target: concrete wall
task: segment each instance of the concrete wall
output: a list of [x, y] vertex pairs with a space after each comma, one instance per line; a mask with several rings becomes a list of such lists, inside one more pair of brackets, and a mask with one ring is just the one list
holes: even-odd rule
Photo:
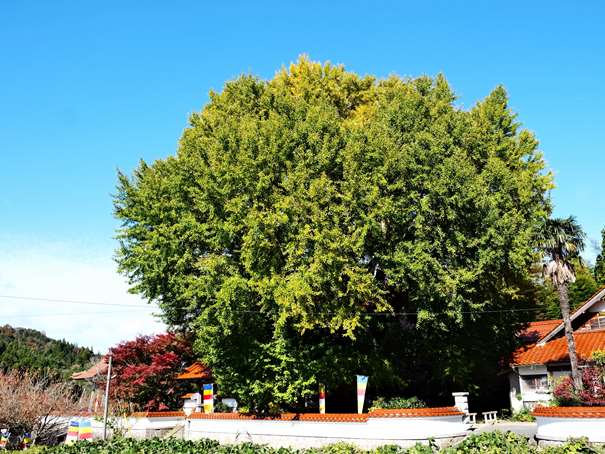
[[[444, 445], [465, 436], [467, 432], [467, 425], [463, 423], [463, 414], [450, 416], [435, 416], [415, 418], [405, 417], [373, 417], [361, 422], [351, 421], [299, 421], [293, 420], [200, 418], [186, 419], [182, 417], [141, 417], [124, 419], [119, 424], [129, 437], [144, 438], [165, 434], [176, 427], [183, 426], [177, 436], [193, 440], [208, 438], [225, 443], [235, 443], [250, 442], [270, 445], [276, 447], [287, 446], [300, 448], [320, 446], [345, 441], [367, 449], [388, 444], [396, 444], [402, 446], [410, 446], [418, 442], [427, 443], [429, 438], [433, 438], [440, 444]], [[96, 436], [100, 427], [95, 427]]]
[[588, 438], [590, 442], [601, 443], [605, 443], [605, 418], [574, 418], [552, 417], [543, 417], [537, 416], [537, 430], [536, 439], [542, 444], [547, 444], [550, 442], [564, 442], [570, 438], [579, 438], [584, 437]]
[[[176, 437], [195, 440], [205, 438], [214, 439], [224, 443], [250, 442], [278, 447], [316, 447], [339, 442], [353, 443], [363, 448], [370, 448], [390, 444], [402, 446], [411, 446], [418, 442], [427, 443], [429, 438], [433, 438], [439, 445], [447, 445], [467, 435], [468, 426], [463, 422], [464, 415], [452, 409], [441, 416], [435, 415], [418, 417], [396, 416], [389, 414], [385, 416], [355, 415], [305, 415], [304, 420], [292, 419], [258, 419], [229, 415], [216, 414], [212, 415], [195, 414], [188, 420], [182, 413], [178, 416], [174, 413], [163, 416], [160, 413], [113, 419], [110, 426], [116, 427], [127, 436], [135, 438], [146, 438], [171, 434]], [[102, 421], [91, 419], [95, 440], [102, 437]], [[322, 416], [324, 420], [313, 420]], [[430, 413], [431, 409], [423, 409]]]
[[439, 443], [444, 445], [466, 435], [467, 427], [463, 422], [463, 415], [454, 416], [438, 416], [415, 418], [402, 417], [390, 418], [373, 417], [364, 422], [330, 421], [291, 421], [235, 419], [193, 419], [187, 420], [184, 432], [185, 438], [192, 439], [210, 438], [226, 443], [250, 442], [278, 447], [285, 446], [299, 448], [320, 446], [344, 441], [355, 444], [363, 448], [372, 448], [388, 444], [394, 444], [402, 446], [410, 446], [418, 442], [428, 442], [428, 438], [433, 438]]

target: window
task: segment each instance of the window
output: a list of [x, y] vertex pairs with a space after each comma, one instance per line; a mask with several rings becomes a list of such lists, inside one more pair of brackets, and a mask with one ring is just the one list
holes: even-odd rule
[[541, 374], [539, 375], [526, 375], [521, 377], [523, 381], [525, 391], [536, 392], [548, 392], [548, 376], [545, 374]]

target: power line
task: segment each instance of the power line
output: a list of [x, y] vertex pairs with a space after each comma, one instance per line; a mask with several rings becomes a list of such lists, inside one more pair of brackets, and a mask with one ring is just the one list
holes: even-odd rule
[[81, 316], [97, 315], [114, 314], [123, 314], [136, 312], [140, 313], [140, 309], [138, 310], [112, 311], [93, 312], [61, 313], [39, 314], [22, 314], [0, 315], [0, 320], [8, 318], [23, 318], [58, 317]]
[[89, 305], [104, 306], [125, 307], [142, 308], [141, 305], [118, 303], [110, 303], [87, 301], [79, 300], [61, 299], [38, 297], [25, 296], [9, 295], [0, 295], [0, 298], [11, 299], [29, 301], [52, 302], [74, 304]]
[[[135, 308], [141, 310], [150, 308], [138, 305], [118, 303], [107, 303], [79, 300], [59, 299], [27, 296], [7, 295], [0, 295], [0, 298], [30, 301], [56, 302], [61, 303], [102, 306], [125, 307]], [[539, 308], [511, 308], [507, 309], [451, 311], [432, 312], [435, 315], [452, 313], [463, 314], [501, 313], [518, 312], [530, 312], [537, 311]], [[384, 312], [374, 312], [360, 313], [360, 315], [367, 316], [410, 316], [422, 313], [421, 311], [403, 312], [393, 312], [388, 311]], [[232, 310], [231, 313], [256, 314], [266, 314], [268, 311], [254, 310]], [[340, 312], [322, 311], [311, 311], [310, 313], [317, 315], [344, 315]], [[77, 313], [64, 315], [79, 315]], [[157, 306], [152, 309], [159, 309]], [[122, 313], [123, 312], [112, 312], [114, 313]]]

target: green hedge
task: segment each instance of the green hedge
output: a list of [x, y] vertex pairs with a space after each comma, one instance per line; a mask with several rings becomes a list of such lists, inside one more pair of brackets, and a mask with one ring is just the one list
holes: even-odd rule
[[409, 398], [399, 397], [385, 398], [379, 397], [373, 401], [371, 408], [374, 409], [399, 409], [422, 408], [426, 408], [427, 406], [425, 402], [421, 400], [414, 396]]
[[591, 446], [583, 440], [571, 441], [560, 447], [551, 447], [540, 449], [529, 444], [527, 438], [509, 432], [505, 433], [495, 431], [472, 435], [455, 446], [440, 450], [434, 445], [418, 445], [407, 449], [394, 446], [385, 446], [369, 451], [365, 451], [348, 444], [336, 444], [320, 448], [303, 449], [299, 450], [287, 448], [272, 448], [262, 445], [247, 443], [235, 445], [222, 445], [212, 440], [189, 441], [174, 439], [155, 439], [138, 440], [123, 438], [116, 438], [110, 441], [81, 442], [73, 444], [47, 448], [37, 451], [41, 454], [253, 454], [257, 453], [264, 454], [403, 454], [498, 454], [502, 453], [519, 454], [548, 454], [585, 453], [604, 454], [605, 450]]

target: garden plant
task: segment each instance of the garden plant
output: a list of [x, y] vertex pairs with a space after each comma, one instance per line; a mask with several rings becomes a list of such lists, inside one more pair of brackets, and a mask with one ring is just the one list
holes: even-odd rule
[[42, 454], [155, 454], [349, 454], [498, 454], [502, 453], [519, 454], [565, 454], [570, 453], [603, 454], [605, 450], [591, 446], [584, 440], [572, 440], [561, 446], [539, 448], [529, 443], [527, 438], [509, 432], [505, 433], [495, 431], [470, 436], [455, 446], [439, 449], [433, 441], [427, 445], [418, 444], [409, 448], [403, 448], [393, 445], [380, 447], [372, 450], [363, 450], [349, 444], [340, 443], [320, 448], [297, 449], [285, 448], [275, 448], [249, 443], [234, 445], [222, 445], [212, 440], [188, 441], [176, 439], [156, 439], [137, 440], [126, 438], [116, 438], [109, 441], [81, 442], [49, 448], [37, 448], [36, 452]]

